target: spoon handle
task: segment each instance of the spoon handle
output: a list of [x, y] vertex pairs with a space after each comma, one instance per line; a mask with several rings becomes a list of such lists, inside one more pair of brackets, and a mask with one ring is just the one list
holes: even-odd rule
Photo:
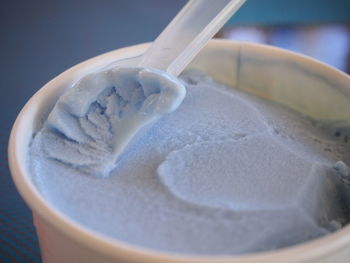
[[241, 6], [247, 0], [190, 0], [163, 31], [144, 54], [141, 59], [139, 66], [144, 67], [149, 67], [159, 69], [165, 71], [171, 75], [178, 76], [182, 71], [191, 61], [201, 49], [215, 34], [224, 24]]

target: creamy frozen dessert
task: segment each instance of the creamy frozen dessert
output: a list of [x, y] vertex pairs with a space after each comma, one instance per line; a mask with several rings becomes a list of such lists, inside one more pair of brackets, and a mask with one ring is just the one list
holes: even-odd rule
[[142, 135], [142, 130], [156, 121], [164, 114], [172, 111], [178, 107], [185, 95], [185, 88], [176, 78], [153, 69], [129, 68], [123, 68], [115, 67], [115, 68], [90, 74], [79, 81], [59, 99], [49, 116], [39, 136], [43, 146], [42, 148], [49, 157], [91, 175], [100, 177], [107, 176], [115, 166], [121, 153], [128, 146], [128, 142]]
[[[188, 72], [181, 77], [188, 93], [180, 104], [181, 92], [174, 96], [174, 107], [165, 107], [162, 114], [178, 107], [175, 112], [163, 116], [119, 158], [115, 168], [115, 158], [109, 155], [114, 152], [111, 140], [115, 130], [108, 120], [115, 109], [115, 103], [108, 103], [111, 94], [122, 94], [112, 86], [105, 90], [96, 91], [95, 100], [83, 100], [82, 105], [64, 98], [64, 104], [56, 104], [54, 111], [63, 112], [64, 116], [51, 115], [33, 139], [28, 157], [33, 180], [44, 198], [58, 210], [90, 229], [119, 240], [136, 245], [168, 252], [214, 255], [237, 254], [270, 250], [296, 244], [333, 232], [349, 221], [349, 181], [350, 171], [348, 167], [350, 152], [343, 137], [335, 135], [312, 120], [280, 105], [219, 84], [207, 76], [197, 72]], [[164, 80], [168, 88], [174, 84], [173, 80]], [[79, 122], [71, 117], [78, 110]], [[144, 94], [143, 101], [150, 96]], [[96, 178], [108, 174], [107, 178]], [[139, 105], [136, 112], [144, 107]]]

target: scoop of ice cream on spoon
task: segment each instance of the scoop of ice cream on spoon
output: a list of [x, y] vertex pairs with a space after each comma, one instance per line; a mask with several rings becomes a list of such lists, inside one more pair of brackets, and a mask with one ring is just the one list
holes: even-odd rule
[[199, 51], [246, 0], [190, 0], [143, 55], [138, 63], [131, 59], [128, 64], [132, 66], [125, 67], [125, 61], [115, 65], [111, 68], [85, 76], [63, 95], [59, 98], [41, 132], [43, 148], [48, 157], [69, 165], [85, 173], [100, 177], [107, 176], [115, 167], [120, 157], [130, 145], [147, 131], [150, 126], [165, 114], [174, 111], [181, 103], [185, 95], [186, 91], [181, 81], [176, 78]]

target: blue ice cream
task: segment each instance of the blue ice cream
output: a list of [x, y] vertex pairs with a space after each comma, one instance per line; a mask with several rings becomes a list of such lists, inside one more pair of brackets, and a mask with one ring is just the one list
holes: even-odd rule
[[[333, 232], [349, 222], [350, 149], [344, 141], [316, 125], [312, 120], [280, 105], [220, 84], [204, 74], [192, 72], [183, 75], [180, 81], [151, 70], [139, 69], [116, 69], [92, 74], [84, 78], [60, 98], [42, 129], [34, 136], [27, 161], [35, 184], [45, 200], [66, 216], [94, 231], [130, 244], [167, 252], [206, 255], [231, 255], [271, 250], [297, 244]], [[125, 142], [138, 137], [140, 128], [153, 123], [151, 128], [125, 151]], [[184, 89], [182, 82], [186, 84], [186, 97]], [[106, 179], [95, 178], [109, 175]], [[175, 109], [171, 114], [162, 115]]]
[[41, 138], [42, 147], [48, 157], [75, 168], [87, 174], [99, 177], [107, 176], [115, 167], [119, 157], [129, 144], [136, 140], [148, 127], [166, 113], [173, 111], [179, 106], [185, 95], [185, 89], [182, 83], [176, 78], [157, 70], [138, 68], [121, 68], [117, 67], [111, 69], [91, 74], [84, 77], [70, 89], [57, 101], [44, 126], [37, 136]]

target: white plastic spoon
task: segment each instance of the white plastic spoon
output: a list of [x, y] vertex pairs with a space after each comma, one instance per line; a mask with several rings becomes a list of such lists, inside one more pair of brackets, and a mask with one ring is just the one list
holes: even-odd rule
[[182, 83], [176, 78], [201, 49], [246, 0], [190, 0], [141, 57], [137, 59], [133, 58], [120, 62], [110, 69], [90, 74], [84, 77], [63, 95], [57, 102], [46, 123], [44, 130], [47, 130], [48, 138], [53, 135], [55, 139], [44, 144], [47, 155], [52, 158], [72, 166], [86, 173], [101, 177], [107, 176], [115, 166], [121, 155], [155, 122], [165, 114], [173, 111], [181, 104], [186, 92]]
[[247, 0], [190, 0], [158, 37], [142, 57], [139, 66], [160, 69], [174, 76], [178, 76], [188, 64], [214, 35], [216, 34], [227, 21], [242, 5]]

